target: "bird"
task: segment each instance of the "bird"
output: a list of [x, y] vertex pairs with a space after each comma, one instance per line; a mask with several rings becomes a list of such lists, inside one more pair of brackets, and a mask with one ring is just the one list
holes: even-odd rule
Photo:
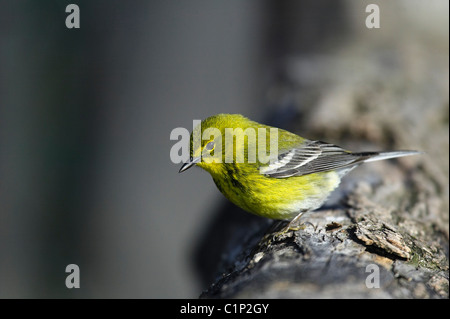
[[[362, 164], [375, 161], [419, 154], [421, 152], [411, 150], [372, 152], [352, 152], [331, 143], [315, 140], [310, 140], [288, 131], [255, 122], [240, 114], [216, 114], [205, 119], [193, 129], [190, 135], [190, 158], [180, 167], [180, 173], [194, 166], [198, 166], [209, 173], [218, 189], [228, 200], [246, 211], [265, 218], [290, 221], [285, 230], [297, 229], [296, 224], [302, 215], [320, 208], [333, 190], [338, 187], [342, 178], [352, 170]], [[255, 154], [266, 155], [255, 158]], [[267, 148], [271, 149], [268, 156]], [[266, 147], [265, 152], [259, 152]]]

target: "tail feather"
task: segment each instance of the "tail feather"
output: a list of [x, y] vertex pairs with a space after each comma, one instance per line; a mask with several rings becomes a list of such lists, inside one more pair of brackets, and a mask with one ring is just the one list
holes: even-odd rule
[[364, 162], [369, 162], [381, 160], [394, 158], [413, 155], [420, 154], [423, 152], [415, 151], [389, 151], [387, 152], [381, 152], [364, 160]]

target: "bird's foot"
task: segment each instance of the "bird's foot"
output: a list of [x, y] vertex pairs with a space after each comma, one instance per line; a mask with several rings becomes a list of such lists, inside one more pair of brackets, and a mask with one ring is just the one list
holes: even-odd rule
[[277, 241], [282, 240], [288, 237], [292, 237], [293, 232], [305, 229], [307, 225], [307, 224], [312, 225], [310, 222], [299, 223], [300, 218], [303, 214], [304, 213], [300, 213], [293, 219], [284, 227], [281, 230], [277, 232], [272, 235], [272, 240]]
[[288, 224], [288, 225], [284, 227], [279, 231], [276, 232], [272, 234], [271, 233], [272, 241], [280, 241], [292, 236], [295, 231], [301, 230], [305, 228], [305, 225], [301, 224], [301, 225], [290, 226], [290, 224]]

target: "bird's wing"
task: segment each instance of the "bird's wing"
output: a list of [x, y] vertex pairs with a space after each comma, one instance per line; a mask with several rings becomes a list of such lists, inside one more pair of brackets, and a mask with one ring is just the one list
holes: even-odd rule
[[341, 148], [335, 145], [319, 141], [307, 141], [306, 143], [283, 152], [279, 155], [277, 160], [266, 166], [260, 167], [260, 173], [267, 176], [275, 178], [284, 178], [294, 176], [300, 176], [320, 172], [344, 168], [352, 166], [379, 153], [352, 153]]

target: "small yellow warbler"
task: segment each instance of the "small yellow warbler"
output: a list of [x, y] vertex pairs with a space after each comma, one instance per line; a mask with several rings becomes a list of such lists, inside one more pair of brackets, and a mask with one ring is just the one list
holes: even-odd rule
[[[218, 189], [232, 202], [243, 209], [254, 214], [272, 219], [297, 220], [303, 213], [317, 209], [322, 205], [329, 195], [339, 184], [342, 177], [351, 170], [362, 163], [416, 154], [420, 152], [414, 151], [371, 152], [351, 152], [329, 143], [309, 140], [287, 131], [260, 124], [238, 114], [218, 114], [203, 120], [191, 134], [190, 161], [182, 165], [180, 173], [195, 165], [199, 166], [210, 173]], [[277, 151], [270, 156], [254, 158], [254, 154], [261, 154], [260, 150], [268, 147]], [[266, 148], [264, 155], [268, 153]]]

